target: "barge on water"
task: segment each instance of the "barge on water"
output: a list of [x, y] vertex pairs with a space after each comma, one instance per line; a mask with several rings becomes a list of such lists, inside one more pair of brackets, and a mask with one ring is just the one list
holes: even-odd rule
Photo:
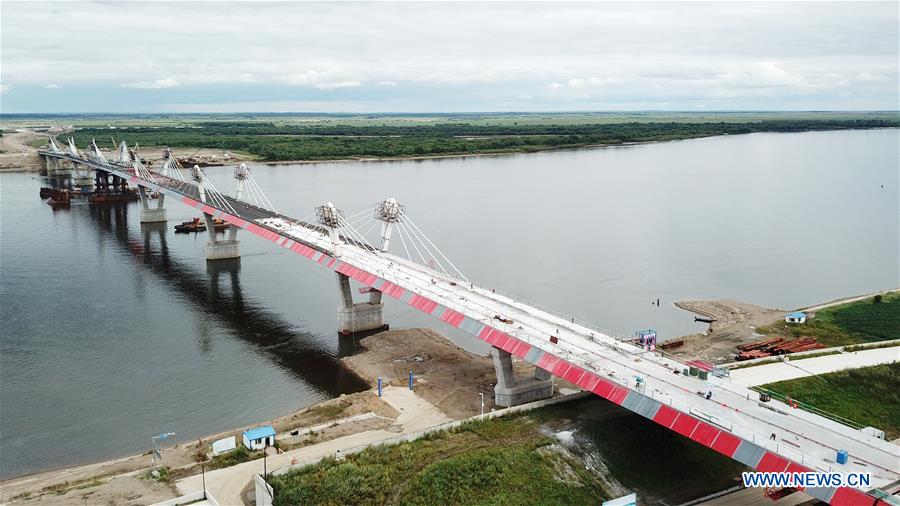
[[[178, 225], [175, 225], [175, 233], [189, 233], [202, 232], [207, 230], [206, 223], [200, 218], [193, 218], [193, 220], [184, 222]], [[217, 232], [223, 232], [230, 226], [222, 220], [214, 217], [214, 230]]]

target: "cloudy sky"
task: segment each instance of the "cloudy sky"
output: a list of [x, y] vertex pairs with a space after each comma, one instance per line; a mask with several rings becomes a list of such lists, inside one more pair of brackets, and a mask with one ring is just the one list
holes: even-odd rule
[[0, 6], [0, 112], [206, 112], [263, 111], [358, 112], [610, 110], [898, 110], [898, 2], [776, 3], [761, 2], [501, 3], [79, 2], [38, 3], [3, 0]]

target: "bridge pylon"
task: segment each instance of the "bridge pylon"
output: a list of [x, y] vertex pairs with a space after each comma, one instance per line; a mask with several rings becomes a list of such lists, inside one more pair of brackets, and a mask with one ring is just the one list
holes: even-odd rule
[[497, 382], [495, 386], [495, 405], [509, 407], [552, 397], [553, 393], [553, 385], [550, 372], [535, 366], [534, 377], [516, 378], [513, 368], [511, 353], [496, 347], [492, 347], [491, 354], [495, 367]]
[[[141, 206], [140, 219], [140, 223], [158, 223], [167, 221], [167, 213], [164, 206], [165, 198], [165, 192], [160, 192], [157, 197], [157, 202], [155, 206], [151, 206], [151, 197], [150, 193], [146, 187], [138, 184], [138, 193]], [[119, 163], [132, 166], [136, 175], [143, 179], [147, 179], [155, 181], [141, 161], [137, 153], [128, 150], [126, 143], [122, 141], [119, 147]]]
[[[206, 247], [206, 256], [208, 261], [240, 258], [240, 244], [237, 238], [237, 227], [231, 226], [227, 227], [228, 238], [219, 240], [215, 228], [215, 218], [211, 215], [204, 212], [204, 217], [209, 238]], [[214, 188], [207, 189], [205, 185], [207, 181], [202, 171], [198, 165], [195, 164], [191, 172], [193, 180], [196, 182], [201, 202], [206, 204], [209, 197], [214, 200], [223, 198]], [[221, 205], [221, 202], [213, 202], [211, 203]]]
[[[338, 308], [338, 330], [340, 335], [347, 336], [362, 332], [367, 332], [385, 330], [389, 327], [383, 322], [383, 304], [381, 300], [381, 292], [372, 288], [368, 289], [369, 301], [355, 304], [349, 277], [341, 273], [336, 272], [341, 304]], [[330, 201], [316, 208], [316, 215], [318, 223], [327, 229], [332, 247], [332, 256], [340, 259], [343, 243], [342, 228], [344, 234], [351, 237], [353, 232], [349, 229], [349, 225], [344, 216], [343, 211], [335, 207]]]

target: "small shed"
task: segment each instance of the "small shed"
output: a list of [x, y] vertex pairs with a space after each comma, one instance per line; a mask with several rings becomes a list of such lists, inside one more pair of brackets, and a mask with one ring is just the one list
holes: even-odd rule
[[273, 427], [269, 425], [253, 428], [243, 433], [243, 443], [248, 449], [253, 450], [262, 449], [268, 446], [273, 446], [275, 442], [275, 431]]
[[787, 323], [791, 323], [802, 324], [806, 322], [807, 317], [806, 313], [797, 311], [799, 312], [793, 312], [789, 314], [785, 315], [784, 320]]

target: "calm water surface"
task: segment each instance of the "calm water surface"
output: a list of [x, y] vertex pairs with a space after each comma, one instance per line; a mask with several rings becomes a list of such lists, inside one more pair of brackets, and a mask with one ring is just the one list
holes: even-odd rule
[[[622, 334], [653, 327], [665, 338], [696, 331], [692, 316], [671, 306], [674, 301], [689, 298], [733, 298], [786, 309], [899, 285], [898, 130], [732, 136], [639, 146], [495, 157], [393, 162], [371, 162], [252, 167], [257, 180], [281, 212], [302, 218], [326, 200], [352, 213], [392, 195], [468, 277]], [[29, 172], [0, 175], [0, 474], [7, 476], [148, 450], [151, 435], [173, 430], [181, 441], [280, 415], [320, 400], [364, 388], [362, 381], [341, 368], [338, 358], [354, 348], [335, 337], [337, 293], [333, 272], [252, 236], [242, 235], [243, 257], [236, 264], [206, 265], [203, 235], [175, 235], [170, 227], [195, 215], [189, 208], [169, 201], [169, 226], [140, 226], [137, 204], [96, 208], [80, 202], [56, 212], [39, 199], [40, 178]], [[434, 325], [470, 351], [485, 352], [485, 345], [389, 299], [385, 318], [395, 327]], [[220, 188], [231, 188], [230, 169], [209, 168], [208, 173]]]

